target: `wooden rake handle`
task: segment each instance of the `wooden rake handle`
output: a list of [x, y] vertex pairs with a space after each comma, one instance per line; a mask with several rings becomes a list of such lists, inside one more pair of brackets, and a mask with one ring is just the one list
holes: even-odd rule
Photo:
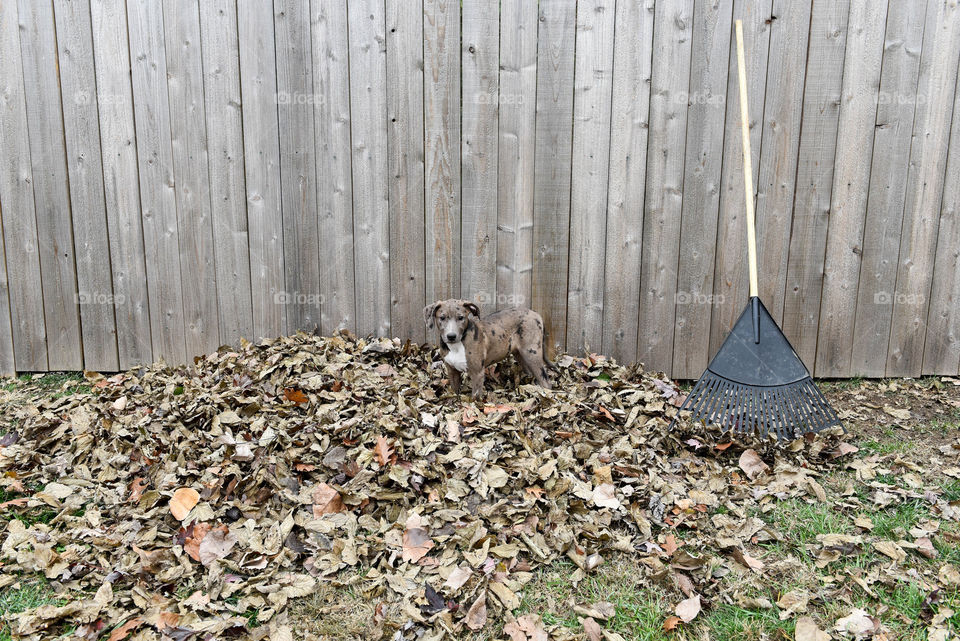
[[753, 194], [752, 171], [752, 161], [750, 141], [746, 77], [744, 57], [742, 22], [738, 19], [735, 23], [736, 36], [741, 120], [745, 204], [747, 225], [747, 235], [750, 297], [757, 297], [759, 293], [757, 266], [756, 232]]

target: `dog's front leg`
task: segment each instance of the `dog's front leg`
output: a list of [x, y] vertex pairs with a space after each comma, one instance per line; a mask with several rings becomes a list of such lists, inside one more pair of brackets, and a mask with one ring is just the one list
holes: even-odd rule
[[483, 400], [485, 397], [484, 385], [485, 377], [484, 369], [481, 364], [475, 369], [470, 368], [469, 373], [472, 397], [476, 400]]
[[460, 371], [448, 364], [445, 364], [447, 375], [454, 393], [458, 395], [460, 394], [462, 379], [462, 375]]

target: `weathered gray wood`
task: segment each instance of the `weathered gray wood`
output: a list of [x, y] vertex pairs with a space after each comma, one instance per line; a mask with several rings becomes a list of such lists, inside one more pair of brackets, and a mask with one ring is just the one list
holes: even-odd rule
[[256, 339], [277, 336], [287, 331], [286, 306], [284, 302], [284, 251], [280, 189], [280, 151], [277, 95], [275, 39], [273, 27], [273, 6], [264, 2], [239, 2], [237, 6], [238, 16], [239, 52], [247, 216], [250, 259], [251, 291], [253, 307], [253, 334]]
[[687, 94], [689, 87], [694, 4], [692, 0], [670, 0], [656, 3], [649, 125], [650, 133], [646, 162], [647, 166], [641, 258], [638, 352], [637, 359], [651, 369], [667, 371], [672, 367], [675, 323], [677, 272], [678, 265], [687, 118]]
[[372, 0], [351, 0], [348, 4], [352, 150], [357, 331], [362, 335], [369, 334], [385, 335], [391, 333], [390, 318], [390, 285], [387, 112], [386, 100], [385, 9], [383, 3]]
[[[568, 268], [573, 105], [574, 99], [574, 58], [577, 0], [545, 0], [539, 4], [540, 21], [538, 36], [537, 100], [535, 147], [534, 222], [534, 253], [531, 307], [540, 313], [545, 323], [549, 348], [555, 353], [564, 351], [566, 344], [567, 282]], [[492, 182], [495, 188], [496, 178], [495, 174]], [[625, 8], [633, 3], [624, 3]]]
[[[16, 373], [13, 337], [10, 312], [10, 291], [5, 258], [6, 256], [2, 233], [0, 233], [0, 376], [8, 376]], [[0, 219], [2, 219], [2, 206], [0, 206]]]
[[608, 0], [580, 0], [577, 9], [575, 74], [574, 79], [573, 134], [567, 308], [567, 349], [573, 353], [602, 350], [607, 200], [607, 187], [610, 161], [611, 113], [613, 79], [615, 3]]
[[132, 0], [128, 5], [129, 42], [132, 67], [132, 77], [145, 257], [148, 287], [153, 358], [175, 363], [185, 362], [187, 358], [183, 311], [177, 209], [171, 141], [171, 124], [169, 116], [163, 29], [162, 4], [148, 0]]
[[859, 251], [862, 257], [858, 285], [850, 367], [843, 375], [884, 376], [893, 306], [891, 295], [895, 288], [898, 256], [916, 100], [919, 65], [927, 6], [926, 2], [890, 2], [886, 28], [879, 95], [881, 99], [877, 107], [873, 150], [862, 244], [850, 251]]
[[21, 1], [19, 7], [21, 30], [21, 49], [36, 221], [40, 268], [43, 281], [42, 292], [49, 368], [53, 370], [75, 370], [83, 367], [79, 308], [76, 286], [76, 273], [60, 89], [58, 76], [51, 68], [51, 62], [57, 59], [56, 29], [52, 3]]
[[423, 0], [423, 92], [425, 152], [424, 180], [425, 220], [426, 298], [430, 300], [445, 299], [460, 294], [461, 225], [460, 214], [460, 94], [460, 0]]
[[211, 186], [207, 160], [206, 122], [198, 4], [189, 0], [163, 0], [164, 39], [167, 68], [167, 88], [171, 123], [174, 179], [177, 208], [186, 350], [188, 358], [213, 351], [220, 345], [217, 286], [210, 199], [208, 193]]
[[[497, 221], [498, 143], [499, 39], [499, 4], [482, 0], [465, 0], [462, 7], [461, 70], [462, 95], [461, 102], [461, 297], [487, 304], [495, 300], [497, 280]], [[541, 4], [542, 9], [552, 6], [552, 1]], [[564, 124], [569, 133], [570, 118]], [[535, 301], [534, 308], [544, 313]], [[565, 297], [565, 268], [563, 273]]]
[[960, 91], [956, 91], [953, 109], [953, 118], [939, 226], [937, 246], [927, 322], [922, 374], [936, 374], [952, 372], [960, 368], [960, 180], [956, 180], [960, 173]]
[[537, 3], [522, 0], [503, 0], [501, 4], [500, 43], [499, 113], [498, 168], [498, 208], [496, 308], [529, 304], [532, 292], [534, 194], [537, 68], [537, 36], [538, 18]]
[[[718, 0], [695, 3], [693, 23], [692, 66], [687, 99], [688, 105], [686, 155], [684, 167], [679, 266], [677, 276], [675, 345], [672, 372], [674, 378], [697, 379], [708, 364], [710, 322], [713, 302], [715, 250], [719, 210], [722, 155], [725, 135], [724, 124], [727, 105], [726, 98], [732, 30], [732, 4]], [[632, 278], [630, 264], [624, 271], [627, 278]]]
[[312, 19], [314, 92], [318, 97], [314, 109], [315, 131], [317, 155], [317, 204], [319, 213], [320, 291], [323, 297], [321, 330], [327, 335], [341, 328], [353, 329], [355, 323], [352, 183], [350, 163], [350, 111], [347, 28], [347, 10], [345, 0], [311, 2]]
[[237, 345], [241, 338], [252, 339], [254, 334], [250, 271], [250, 262], [243, 160], [243, 142], [238, 38], [236, 4], [229, 0], [200, 1], [200, 31], [202, 47], [204, 112], [206, 116], [207, 158], [209, 169], [209, 195], [215, 257], [216, 286], [220, 342]]
[[[790, 254], [787, 266], [787, 287], [784, 300], [782, 329], [791, 338], [793, 347], [812, 371], [817, 358], [817, 332], [820, 321], [820, 302], [828, 228], [841, 209], [860, 220], [837, 220], [839, 226], [856, 226], [863, 218], [863, 208], [856, 203], [857, 195], [845, 194], [839, 209], [831, 213], [830, 203], [834, 184], [834, 158], [842, 159], [839, 169], [846, 172], [859, 171], [858, 187], [869, 181], [869, 164], [860, 145], [837, 153], [837, 136], [841, 105], [841, 81], [844, 77], [844, 51], [858, 60], [851, 60], [851, 70], [856, 80], [848, 84], [853, 96], [844, 101], [845, 117], [856, 135], [867, 135], [866, 148], [872, 143], [873, 111], [868, 105], [878, 89], [886, 3], [876, 2], [877, 11], [864, 13], [858, 5], [852, 17], [856, 32], [847, 39], [847, 19], [850, 7], [848, 2], [814, 2], [810, 25], [810, 49], [807, 59], [807, 77], [803, 97], [803, 123], [801, 127], [796, 193], [793, 204], [793, 230], [790, 236]], [[852, 322], [856, 302], [850, 300], [847, 315]], [[861, 188], [860, 204], [866, 205], [866, 192]]]
[[[773, 13], [776, 18], [771, 25], [767, 84], [765, 93], [756, 208], [759, 279], [760, 298], [778, 323], [782, 323], [798, 155], [800, 139], [811, 7], [809, 2], [797, 2], [789, 0], [774, 0]], [[836, 105], [831, 116], [835, 119]], [[812, 358], [806, 363], [812, 367]]]
[[424, 13], [421, 1], [389, 0], [387, 4], [387, 96], [389, 151], [390, 266], [391, 274], [391, 330], [393, 334], [410, 338], [421, 343], [426, 338], [422, 309], [426, 304], [427, 278], [425, 270], [424, 147], [424, 74], [423, 67], [424, 45]]
[[311, 330], [320, 326], [322, 297], [320, 291], [318, 218], [317, 211], [317, 178], [314, 124], [314, 103], [320, 100], [313, 87], [312, 50], [309, 3], [296, 0], [274, 0], [274, 22], [277, 56], [277, 94], [280, 140], [280, 168], [285, 268], [285, 292], [279, 297], [287, 307], [288, 331]]
[[96, 85], [84, 87], [91, 94], [89, 99], [97, 105], [102, 165], [105, 212], [110, 246], [109, 250], [119, 367], [124, 369], [153, 361], [149, 303], [141, 209], [131, 70], [125, 5], [107, 0], [90, 0]]
[[[18, 371], [40, 371], [48, 368], [42, 289], [29, 140], [27, 132], [27, 119], [19, 27], [20, 22], [17, 2], [0, 2], [0, 58], [3, 62], [0, 78], [0, 153], [5, 154], [0, 166], [0, 217], [4, 239], [9, 307], [8, 322], [12, 328], [13, 353], [4, 353], [2, 359], [4, 372], [8, 372], [12, 363]], [[5, 340], [0, 346], [6, 350], [8, 344]]]
[[64, 122], [64, 131], [76, 260], [78, 299], [82, 323], [83, 365], [87, 370], [116, 371], [119, 365], [109, 245], [105, 207], [94, 63], [91, 18], [88, 2], [79, 0], [56, 0], [54, 7]]
[[[784, 318], [784, 329], [794, 337], [793, 347], [808, 364], [816, 348], [815, 375], [833, 377], [849, 372], [863, 231], [869, 184], [887, 9], [887, 2], [856, 0], [851, 1], [845, 50], [834, 36], [834, 25], [812, 29], [805, 96], [804, 119]], [[840, 67], [843, 71], [842, 93], [838, 80]], [[839, 94], [839, 118], [834, 103]], [[814, 26], [819, 24], [815, 13]]]
[[[725, 135], [724, 139], [713, 295], [710, 344], [711, 359], [726, 338], [747, 302], [748, 290], [746, 227], [744, 216], [743, 164], [740, 135]], [[740, 0], [734, 2], [734, 18], [743, 20], [746, 74], [748, 90], [752, 160], [758, 166], [762, 151], [761, 143], [764, 97], [767, 84], [767, 60], [769, 48], [772, 2], [766, 1], [757, 3]], [[738, 131], [740, 116], [736, 54], [730, 57], [726, 97], [725, 133]], [[753, 167], [753, 181], [756, 186], [758, 167]]]
[[940, 214], [955, 91], [958, 61], [960, 57], [960, 5], [950, 0], [937, 0], [933, 6], [928, 6], [921, 59], [914, 124], [899, 254], [896, 288], [894, 292], [890, 342], [887, 352], [886, 376], [917, 376], [922, 372], [923, 348], [929, 306], [938, 228], [936, 217]]

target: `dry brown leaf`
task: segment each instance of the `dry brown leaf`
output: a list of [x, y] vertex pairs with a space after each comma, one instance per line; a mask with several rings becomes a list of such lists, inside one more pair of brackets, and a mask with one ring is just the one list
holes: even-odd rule
[[129, 634], [143, 623], [143, 618], [139, 617], [136, 617], [129, 620], [120, 626], [114, 629], [109, 636], [108, 641], [121, 641], [126, 638]]
[[342, 512], [346, 510], [339, 493], [336, 489], [324, 483], [319, 483], [312, 492], [313, 508], [314, 517], [318, 518], [323, 515]]
[[285, 388], [282, 393], [286, 399], [299, 405], [308, 403], [309, 399], [303, 391], [292, 388]]
[[769, 466], [763, 461], [754, 449], [747, 449], [741, 455], [739, 462], [739, 466], [747, 475], [752, 481], [769, 470]]
[[589, 641], [601, 641], [603, 638], [602, 628], [593, 618], [587, 617], [582, 620], [582, 624]]
[[375, 447], [375, 451], [378, 463], [382, 466], [386, 465], [390, 462], [394, 454], [394, 450], [387, 438], [382, 435], [377, 437], [377, 442]]
[[663, 622], [663, 629], [668, 632], [672, 631], [678, 627], [682, 620], [679, 616], [670, 616]]
[[675, 613], [684, 623], [688, 623], [694, 620], [701, 610], [701, 602], [699, 594], [695, 594], [695, 595], [678, 603], [675, 609]]
[[476, 631], [482, 629], [486, 623], [487, 619], [486, 596], [486, 591], [482, 591], [469, 609], [465, 618], [465, 625], [470, 629]]
[[831, 637], [830, 634], [819, 629], [812, 617], [807, 616], [797, 619], [795, 627], [795, 641], [830, 641]]
[[421, 527], [422, 523], [422, 519], [418, 514], [414, 513], [407, 519], [403, 536], [402, 549], [402, 558], [404, 561], [417, 562], [422, 558], [434, 547], [434, 543], [426, 530]]
[[186, 518], [190, 511], [196, 506], [199, 501], [200, 495], [195, 489], [185, 487], [179, 489], [175, 492], [169, 502], [169, 507], [172, 514], [177, 520], [182, 521]]

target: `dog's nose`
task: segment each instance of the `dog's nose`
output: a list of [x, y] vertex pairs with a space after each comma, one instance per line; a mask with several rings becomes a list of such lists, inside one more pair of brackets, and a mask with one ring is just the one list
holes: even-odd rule
[[455, 333], [448, 333], [446, 337], [448, 341], [452, 342], [456, 341], [457, 337]]

